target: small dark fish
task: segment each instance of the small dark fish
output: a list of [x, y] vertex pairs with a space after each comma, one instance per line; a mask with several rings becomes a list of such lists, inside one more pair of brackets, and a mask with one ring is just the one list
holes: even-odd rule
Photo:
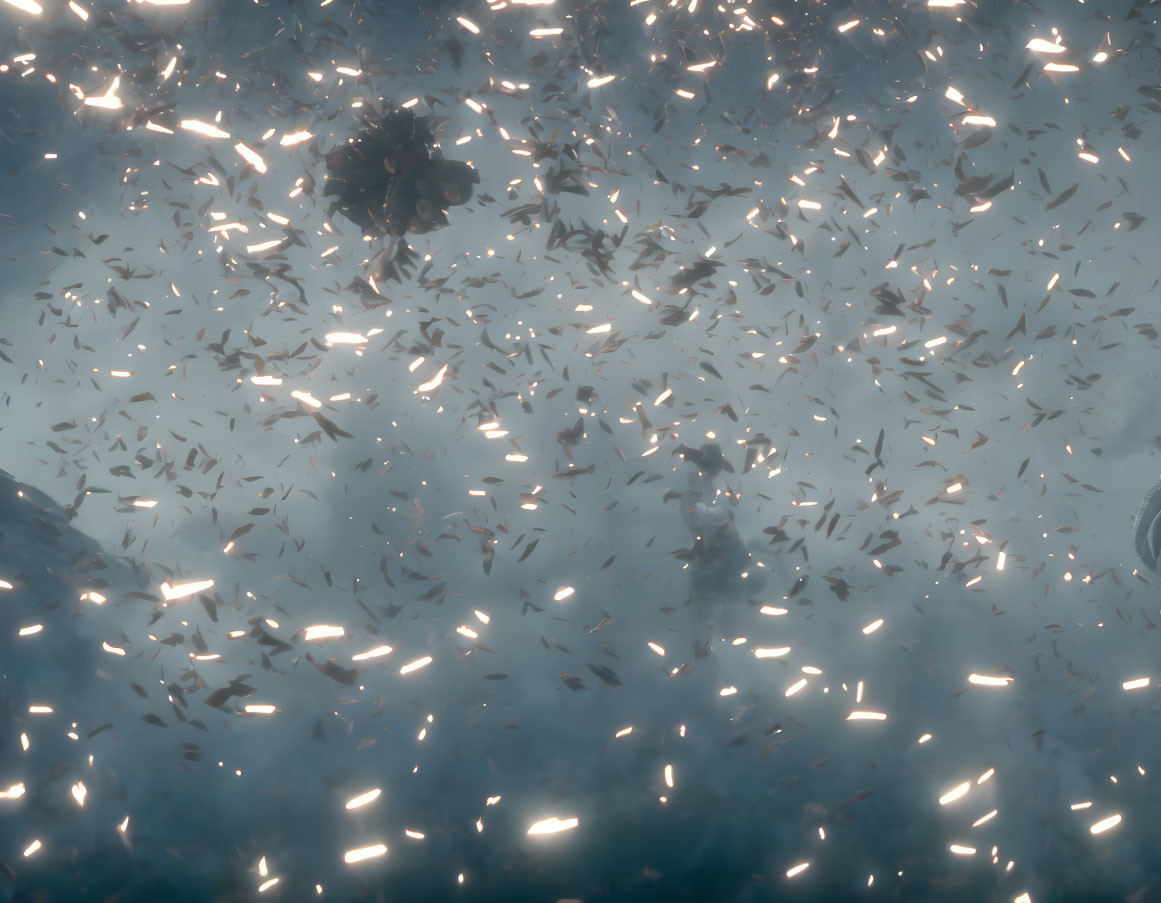
[[308, 655], [307, 657], [323, 674], [340, 683], [346, 685], [354, 685], [359, 675], [359, 670], [354, 668], [345, 668], [330, 660], [322, 663], [315, 661]]
[[589, 663], [587, 666], [589, 670], [608, 686], [614, 688], [620, 685], [621, 681], [616, 673], [610, 668], [606, 666], [600, 666]]
[[1061, 205], [1070, 199], [1075, 193], [1080, 185], [1074, 184], [1073, 186], [1065, 190], [1053, 200], [1047, 204], [1046, 209], [1051, 210]]
[[574, 675], [573, 675], [563, 673], [559, 675], [567, 687], [571, 690], [578, 691], [586, 689], [582, 679]]
[[228, 686], [214, 691], [205, 698], [204, 702], [212, 707], [218, 708], [225, 704], [229, 699], [236, 696], [243, 697], [250, 695], [256, 692], [255, 688], [248, 686], [245, 682], [251, 675], [243, 675], [231, 681]]
[[690, 266], [682, 268], [679, 273], [671, 278], [671, 288], [675, 291], [685, 288], [690, 288], [700, 282], [713, 276], [717, 269], [724, 266], [723, 262], [702, 258]]

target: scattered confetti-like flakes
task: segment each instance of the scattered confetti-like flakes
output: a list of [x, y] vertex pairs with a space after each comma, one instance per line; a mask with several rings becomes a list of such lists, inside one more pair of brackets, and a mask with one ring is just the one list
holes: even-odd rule
[[[705, 899], [753, 898], [778, 883], [811, 900], [852, 894], [1010, 900], [1149, 897], [1148, 833], [1112, 830], [1152, 811], [1150, 693], [1161, 513], [1151, 433], [1157, 330], [1149, 159], [1161, 111], [1145, 9], [930, 0], [869, 10], [806, 2], [786, 5], [508, 0], [456, 7], [292, 2], [270, 6], [143, 0], [118, 10], [3, 0], [0, 210], [6, 282], [0, 429], [0, 665], [10, 746], [0, 768], [0, 858], [0, 899], [154, 899], [152, 877], [197, 897], [358, 898], [387, 879], [402, 897], [578, 900], [639, 891], [677, 899], [719, 861]], [[728, 842], [743, 821], [762, 849]]]

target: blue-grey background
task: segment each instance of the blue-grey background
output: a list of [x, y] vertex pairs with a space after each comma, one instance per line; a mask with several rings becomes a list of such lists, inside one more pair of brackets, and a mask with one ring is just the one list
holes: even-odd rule
[[[1134, 558], [1128, 530], [1140, 495], [1157, 477], [1157, 48], [1152, 3], [926, 3], [568, 4], [253, 3], [197, 0], [183, 6], [61, 4], [0, 6], [0, 273], [1, 576], [15, 587], [0, 593], [0, 790], [23, 782], [25, 795], [0, 801], [0, 894], [11, 900], [207, 900], [322, 899], [607, 900], [1149, 900], [1158, 898], [1156, 580]], [[322, 153], [352, 134], [360, 97], [419, 101], [439, 117], [443, 152], [480, 170], [477, 197], [442, 230], [412, 240], [422, 273], [361, 289], [378, 247], [325, 213]], [[748, 577], [695, 561], [681, 510], [693, 468], [677, 452], [714, 440], [733, 467], [698, 490], [761, 563]], [[163, 606], [160, 583], [214, 579], [201, 596]], [[679, 273], [705, 254], [722, 266], [681, 294]], [[204, 699], [243, 674], [253, 693], [211, 708]], [[579, 818], [575, 830], [529, 837], [528, 826], [550, 816]], [[382, 842], [387, 856], [347, 866], [343, 851]], [[83, 106], [119, 78], [120, 111]], [[372, 332], [361, 350], [324, 341], [332, 331]], [[343, 625], [343, 639], [306, 642], [310, 624]], [[181, 120], [217, 121], [225, 140], [181, 129]], [[320, 398], [333, 440], [292, 390]], [[969, 684], [970, 673], [1012, 676], [1004, 689]], [[375, 786], [383, 795], [355, 812], [343, 802]], [[384, 642], [392, 654], [360, 665], [351, 656]], [[233, 149], [240, 142], [263, 155], [263, 175]], [[1062, 55], [1028, 50], [1058, 30]], [[1088, 827], [1116, 812], [1122, 823], [1094, 837]], [[302, 129], [316, 137], [289, 149], [278, 138]], [[884, 721], [846, 721], [853, 709], [886, 713]], [[945, 806], [938, 798], [966, 780], [968, 795]], [[242, 715], [250, 702], [276, 705], [273, 716]], [[963, 125], [964, 114], [993, 116], [996, 127]], [[582, 418], [579, 442], [559, 441]]]

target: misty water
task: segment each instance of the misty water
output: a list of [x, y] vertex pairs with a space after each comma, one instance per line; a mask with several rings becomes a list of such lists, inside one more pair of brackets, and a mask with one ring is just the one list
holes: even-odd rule
[[[1159, 475], [1156, 152], [1161, 98], [1152, 3], [898, 0], [716, 4], [710, 0], [388, 2], [0, 0], [0, 900], [7, 901], [1001, 901], [1161, 900], [1157, 629], [1161, 491], [1144, 497]], [[400, 108], [439, 142], [369, 162], [378, 199], [364, 220], [332, 205], [336, 156], [374, 116]]]

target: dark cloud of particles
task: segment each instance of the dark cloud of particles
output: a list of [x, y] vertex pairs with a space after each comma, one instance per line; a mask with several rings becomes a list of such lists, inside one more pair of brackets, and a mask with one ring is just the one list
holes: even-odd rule
[[448, 224], [447, 208], [468, 203], [480, 175], [466, 163], [443, 159], [436, 147], [429, 121], [388, 102], [383, 113], [367, 113], [360, 118], [361, 130], [354, 139], [331, 150], [326, 154], [327, 178], [324, 195], [336, 197], [330, 212], [338, 212], [362, 228], [367, 235], [401, 237], [407, 233], [422, 234]]

